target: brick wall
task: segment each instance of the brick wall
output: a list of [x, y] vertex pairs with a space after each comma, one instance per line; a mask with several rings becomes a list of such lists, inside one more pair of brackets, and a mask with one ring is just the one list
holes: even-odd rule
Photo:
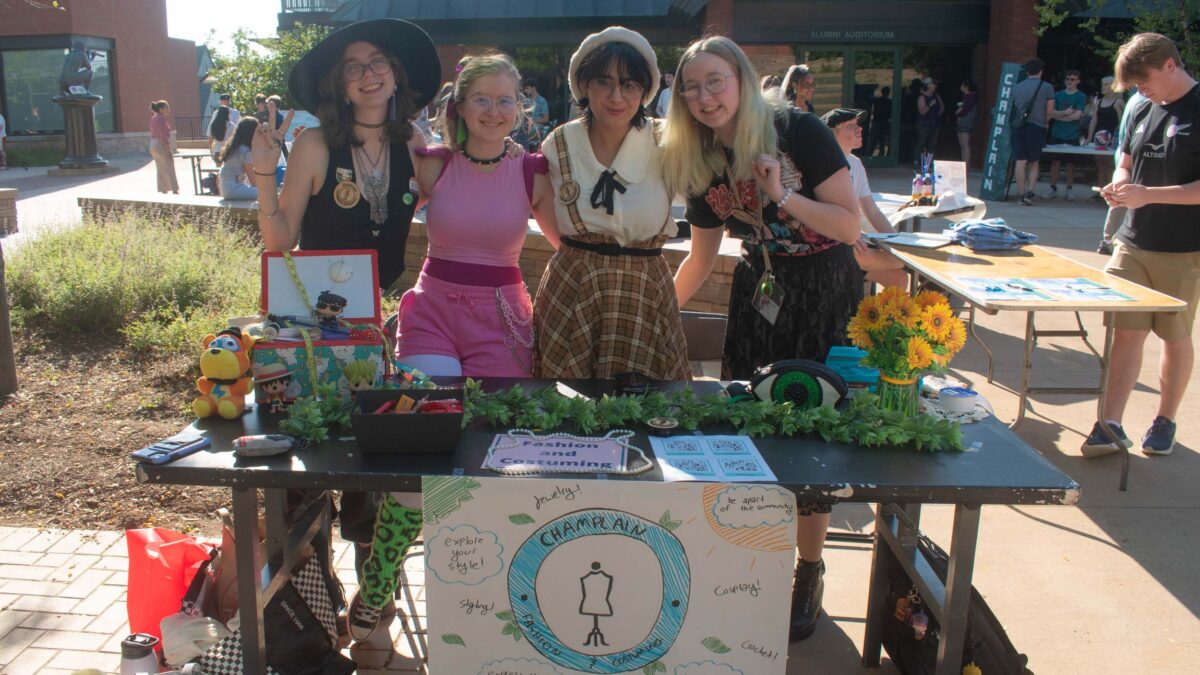
[[1037, 54], [1038, 39], [1034, 31], [1039, 21], [1033, 3], [1026, 0], [991, 0], [989, 23], [990, 27], [989, 41], [986, 46], [986, 80], [977, 80], [985, 110], [990, 110], [994, 103], [1001, 63], [1008, 62], [1023, 64]]
[[782, 79], [790, 66], [796, 62], [794, 46], [786, 44], [766, 44], [762, 45], [748, 44], [742, 44], [742, 48], [760, 76], [774, 75]]
[[18, 190], [14, 188], [0, 188], [0, 237], [16, 233], [18, 230], [18, 226], [16, 206], [15, 202], [18, 194]]
[[733, 34], [733, 0], [709, 0], [706, 6], [704, 20], [705, 33], [723, 35], [732, 39], [737, 39]]
[[[167, 98], [180, 115], [196, 115], [198, 92], [194, 43], [168, 39], [165, 0], [82, 0], [67, 3], [68, 11], [38, 9], [25, 2], [0, 3], [0, 36], [81, 35], [111, 39], [115, 46], [113, 61], [118, 132], [146, 132], [150, 116], [149, 102]], [[188, 45], [189, 53], [183, 54], [183, 45]]]

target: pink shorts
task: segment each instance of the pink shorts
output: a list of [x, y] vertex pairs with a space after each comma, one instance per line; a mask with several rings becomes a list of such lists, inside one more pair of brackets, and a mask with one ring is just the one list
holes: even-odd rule
[[460, 360], [464, 377], [530, 377], [532, 369], [532, 303], [524, 283], [495, 287], [462, 285], [441, 280], [422, 272], [415, 286], [404, 294], [400, 302], [396, 357], [402, 361], [408, 356], [425, 354], [447, 356]]

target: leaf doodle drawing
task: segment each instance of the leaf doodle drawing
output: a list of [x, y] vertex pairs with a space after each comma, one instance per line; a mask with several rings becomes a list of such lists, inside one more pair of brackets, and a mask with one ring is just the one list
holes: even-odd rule
[[701, 642], [703, 646], [714, 653], [721, 654], [727, 653], [732, 650], [718, 638], [709, 636], [703, 639]]

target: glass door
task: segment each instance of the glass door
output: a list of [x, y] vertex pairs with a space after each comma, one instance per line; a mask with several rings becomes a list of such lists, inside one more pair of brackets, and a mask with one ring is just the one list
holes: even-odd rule
[[867, 166], [891, 166], [897, 164], [898, 148], [899, 98], [896, 94], [900, 84], [899, 73], [899, 50], [893, 47], [853, 47], [851, 53], [851, 96], [848, 103], [851, 107], [867, 111], [863, 118], [863, 147], [855, 151]]

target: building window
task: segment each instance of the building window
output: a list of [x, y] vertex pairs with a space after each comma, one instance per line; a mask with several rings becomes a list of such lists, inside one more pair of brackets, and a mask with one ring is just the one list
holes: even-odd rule
[[[2, 59], [4, 73], [5, 97], [8, 113], [8, 127], [10, 135], [28, 135], [64, 133], [64, 118], [62, 108], [51, 100], [59, 94], [58, 79], [67, 50], [61, 49], [3, 51]], [[90, 91], [105, 98], [95, 109], [96, 129], [99, 133], [115, 131], [114, 102], [109, 50], [87, 50], [94, 71]]]

